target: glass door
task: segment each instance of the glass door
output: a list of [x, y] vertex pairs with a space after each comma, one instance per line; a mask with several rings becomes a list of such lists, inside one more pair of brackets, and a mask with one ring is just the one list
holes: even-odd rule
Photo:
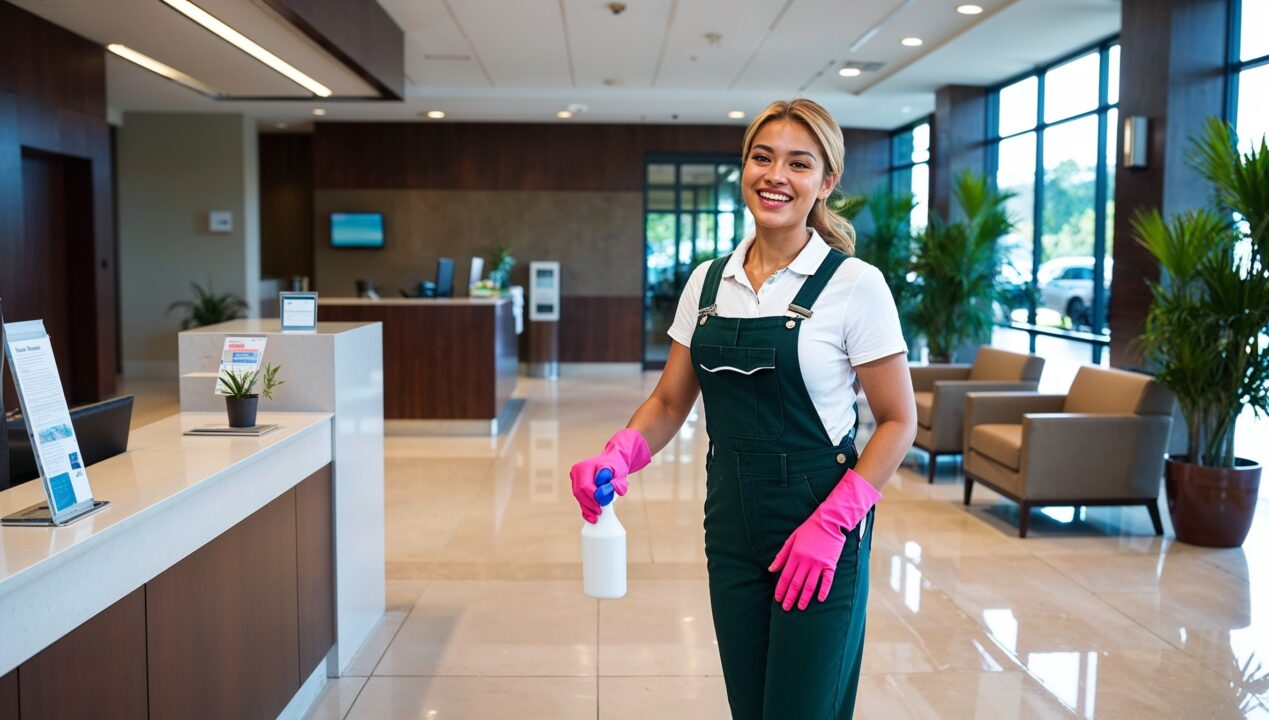
[[742, 201], [740, 190], [740, 163], [732, 156], [650, 156], [645, 162], [645, 223], [644, 366], [650, 369], [664, 368], [671, 342], [666, 334], [673, 320], [679, 297], [693, 269], [701, 263], [731, 252], [752, 227], [752, 219]]

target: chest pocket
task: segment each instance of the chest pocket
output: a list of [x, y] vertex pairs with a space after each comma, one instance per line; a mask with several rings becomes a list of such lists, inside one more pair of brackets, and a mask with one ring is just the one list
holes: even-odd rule
[[780, 387], [776, 370], [776, 348], [700, 345], [697, 353], [698, 375], [706, 402], [707, 422], [711, 433], [718, 433], [738, 438], [768, 440], [780, 437], [785, 429]]

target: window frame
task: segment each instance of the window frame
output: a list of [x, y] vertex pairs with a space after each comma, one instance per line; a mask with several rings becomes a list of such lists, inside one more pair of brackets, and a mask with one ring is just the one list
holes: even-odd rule
[[1241, 52], [1242, 8], [1245, 0], [1228, 0], [1225, 100], [1223, 111], [1223, 119], [1237, 127], [1237, 113], [1242, 74], [1249, 70], [1269, 65], [1269, 53], [1249, 60], [1241, 60]]
[[[1111, 48], [1120, 44], [1120, 35], [1116, 33], [1011, 77], [988, 88], [986, 159], [989, 182], [995, 187], [999, 166], [999, 148], [1003, 141], [1031, 133], [1035, 134], [1035, 167], [1032, 215], [1032, 269], [1029, 284], [1028, 315], [1026, 324], [1009, 320], [1001, 326], [1028, 332], [1030, 352], [1035, 352], [1037, 336], [1050, 336], [1091, 345], [1093, 364], [1100, 364], [1103, 351], [1110, 344], [1107, 310], [1106, 284], [1094, 282], [1092, 315], [1102, 328], [1094, 327], [1091, 332], [1050, 328], [1036, 324], [1039, 260], [1043, 255], [1044, 169], [1045, 134], [1047, 130], [1091, 117], [1099, 119], [1094, 190], [1094, 275], [1104, 275], [1107, 229], [1110, 173], [1118, 167], [1118, 159], [1109, 168], [1106, 160], [1108, 132], [1118, 132], [1118, 128], [1109, 128], [1109, 113], [1119, 108], [1119, 100], [1109, 103], [1109, 53]], [[1098, 104], [1095, 108], [1050, 122], [1045, 121], [1046, 74], [1055, 68], [1094, 52], [1099, 56]], [[999, 135], [1001, 90], [1032, 77], [1037, 78], [1036, 123], [1024, 130], [1005, 135]]]
[[[931, 114], [890, 131], [888, 141], [888, 159], [887, 182], [890, 193], [904, 192], [911, 193], [911, 183], [909, 174], [909, 182], [901, 188], [898, 181], [904, 172], [911, 173], [915, 167], [922, 165], [926, 166], [927, 170], [931, 167], [934, 147], [934, 116]], [[917, 162], [911, 160], [911, 151], [906, 154], [908, 159], [903, 162], [896, 162], [897, 151], [897, 144], [902, 136], [911, 134], [920, 125], [928, 125], [930, 134], [928, 152], [929, 156], [925, 161]], [[927, 182], [925, 197], [926, 201], [927, 225], [930, 210], [929, 203], [932, 181], [931, 177]]]

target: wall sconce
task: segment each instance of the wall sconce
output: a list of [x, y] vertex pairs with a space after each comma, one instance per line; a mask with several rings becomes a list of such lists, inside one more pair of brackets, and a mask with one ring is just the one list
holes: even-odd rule
[[1123, 139], [1123, 167], [1130, 169], [1143, 169], [1148, 167], [1148, 145], [1149, 135], [1148, 118], [1144, 116], [1128, 116], [1124, 118]]

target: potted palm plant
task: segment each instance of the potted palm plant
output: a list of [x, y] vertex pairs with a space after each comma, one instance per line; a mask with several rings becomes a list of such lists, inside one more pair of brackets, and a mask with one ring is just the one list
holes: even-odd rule
[[1269, 151], [1264, 140], [1248, 154], [1240, 154], [1232, 128], [1213, 118], [1196, 142], [1191, 162], [1215, 190], [1214, 206], [1164, 219], [1157, 210], [1139, 213], [1132, 222], [1136, 239], [1159, 262], [1160, 280], [1149, 285], [1154, 298], [1139, 343], [1145, 359], [1157, 370], [1157, 379], [1175, 393], [1188, 429], [1188, 453], [1167, 459], [1165, 477], [1169, 511], [1179, 541], [1213, 547], [1241, 546], [1252, 524], [1262, 468], [1254, 461], [1234, 455], [1236, 421], [1248, 406], [1261, 415], [1269, 413], [1269, 257]]
[[[224, 370], [219, 378], [220, 385], [226, 394], [226, 403], [229, 426], [235, 428], [251, 428], [256, 426], [259, 396], [272, 400], [272, 391], [285, 382], [276, 378], [281, 367], [266, 363], [263, 370], [239, 372]], [[261, 391], [256, 392], [256, 385], [262, 379]]]
[[197, 283], [191, 283], [191, 287], [194, 292], [194, 299], [174, 302], [168, 307], [168, 311], [182, 310], [186, 313], [181, 322], [182, 330], [211, 325], [242, 317], [242, 313], [247, 309], [247, 304], [242, 298], [231, 293], [217, 294], [212, 291], [210, 281], [207, 290]]
[[914, 327], [926, 337], [931, 362], [951, 362], [954, 352], [967, 342], [980, 343], [990, 340], [994, 307], [999, 295], [997, 284], [1001, 261], [998, 242], [1014, 225], [1004, 205], [1013, 195], [993, 189], [983, 176], [965, 172], [956, 177], [954, 195], [964, 214], [965, 220], [951, 222], [931, 213], [928, 228], [915, 239], [916, 251], [912, 269], [917, 275], [916, 298], [909, 317]]
[[856, 244], [856, 256], [877, 267], [884, 278], [894, 298], [907, 343], [910, 348], [914, 346], [914, 338], [909, 336], [912, 327], [908, 321], [916, 298], [915, 288], [907, 279], [912, 270], [913, 246], [910, 223], [912, 212], [916, 205], [915, 196], [909, 192], [891, 192], [883, 186], [876, 189], [867, 196], [863, 204], [872, 220], [872, 228], [859, 233]]

